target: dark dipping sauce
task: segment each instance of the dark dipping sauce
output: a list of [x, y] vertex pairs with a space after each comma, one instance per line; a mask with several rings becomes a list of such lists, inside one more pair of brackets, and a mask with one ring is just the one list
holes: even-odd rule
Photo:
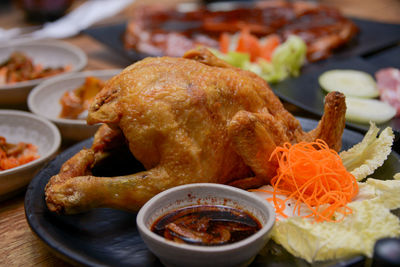
[[254, 234], [262, 228], [261, 223], [252, 215], [242, 210], [225, 206], [213, 205], [200, 205], [196, 206], [190, 206], [175, 210], [164, 215], [155, 221], [150, 230], [166, 239], [181, 243], [205, 246], [213, 246], [230, 244], [244, 239]]

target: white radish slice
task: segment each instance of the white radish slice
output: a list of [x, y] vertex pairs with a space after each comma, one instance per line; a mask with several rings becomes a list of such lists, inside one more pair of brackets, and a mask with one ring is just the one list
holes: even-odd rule
[[389, 120], [394, 117], [396, 113], [396, 109], [390, 105], [384, 102], [374, 99], [366, 99], [360, 98], [346, 97], [346, 103], [347, 107], [346, 114], [346, 120], [353, 122], [365, 123], [367, 124], [371, 121], [377, 123], [377, 124], [385, 122]]
[[377, 88], [376, 83], [373, 77], [369, 74], [365, 72], [356, 70], [341, 70], [338, 69], [334, 70], [330, 70], [323, 73], [319, 78], [319, 83], [322, 88], [328, 92], [337, 91], [341, 92], [347, 96], [359, 97], [364, 98], [373, 98], [379, 96], [379, 92]]

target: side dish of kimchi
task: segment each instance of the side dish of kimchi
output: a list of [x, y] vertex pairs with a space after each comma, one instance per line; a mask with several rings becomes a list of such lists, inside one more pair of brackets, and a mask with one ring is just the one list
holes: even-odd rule
[[40, 157], [37, 150], [36, 146], [30, 143], [20, 142], [16, 144], [7, 143], [6, 138], [0, 135], [0, 171], [9, 169], [14, 168], [32, 161]]

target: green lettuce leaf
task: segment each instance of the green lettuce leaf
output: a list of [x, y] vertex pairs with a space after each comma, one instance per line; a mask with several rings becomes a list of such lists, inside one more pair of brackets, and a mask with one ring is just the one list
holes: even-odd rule
[[264, 60], [259, 61], [262, 71], [262, 77], [269, 82], [277, 82], [282, 80], [290, 76], [297, 76], [300, 74], [300, 70], [305, 61], [307, 49], [305, 42], [299, 37], [294, 35], [290, 35], [284, 43], [277, 47], [272, 56], [271, 63]]
[[226, 54], [222, 53], [219, 51], [215, 49], [209, 49], [214, 55], [230, 64], [232, 66], [244, 69], [246, 64], [250, 63], [250, 55], [246, 53], [231, 51]]
[[307, 49], [305, 42], [299, 37], [292, 35], [283, 43], [276, 48], [272, 56], [271, 63], [261, 58], [259, 58], [257, 63], [250, 62], [250, 57], [247, 53], [243, 53], [231, 51], [226, 54], [220, 52], [214, 49], [210, 49], [216, 56], [236, 67], [255, 72], [257, 74], [269, 82], [278, 82], [290, 76], [297, 76], [300, 74], [300, 70], [305, 61]]
[[366, 183], [359, 183], [361, 195], [348, 205], [352, 210], [352, 214], [348, 215], [341, 222], [324, 222], [316, 223], [310, 220], [299, 217], [289, 217], [288, 219], [277, 221], [272, 231], [272, 239], [277, 243], [281, 245], [292, 254], [311, 262], [336, 259], [361, 254], [371, 257], [373, 252], [374, 245], [377, 240], [386, 237], [400, 237], [400, 221], [398, 217], [389, 211], [400, 206], [400, 199], [399, 194], [400, 180], [383, 180], [368, 179]]

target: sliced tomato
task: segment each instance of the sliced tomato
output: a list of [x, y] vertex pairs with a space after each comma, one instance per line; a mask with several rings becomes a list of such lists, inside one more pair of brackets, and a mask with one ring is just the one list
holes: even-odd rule
[[219, 42], [220, 46], [220, 51], [223, 53], [227, 53], [229, 52], [230, 40], [231, 39], [229, 34], [227, 33], [222, 33], [220, 36]]
[[271, 61], [272, 55], [275, 49], [280, 45], [281, 41], [280, 37], [279, 36], [275, 34], [271, 34], [265, 39], [265, 43], [261, 45], [260, 52], [260, 57], [268, 61]]
[[249, 30], [245, 28], [241, 32], [238, 40], [238, 44], [236, 50], [237, 52], [248, 53], [250, 56], [250, 60], [255, 62], [260, 55], [261, 50], [259, 41], [257, 37], [251, 34]]

